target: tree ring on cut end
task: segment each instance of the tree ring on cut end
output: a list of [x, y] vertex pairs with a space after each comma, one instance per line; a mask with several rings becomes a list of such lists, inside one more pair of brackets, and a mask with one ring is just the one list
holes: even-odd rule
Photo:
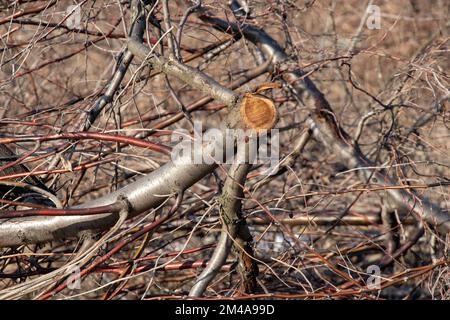
[[277, 111], [274, 104], [272, 100], [261, 95], [257, 94], [246, 93], [243, 98], [241, 104], [240, 109], [241, 117], [247, 128], [253, 129], [257, 131], [264, 130], [268, 130], [273, 128], [277, 120]]

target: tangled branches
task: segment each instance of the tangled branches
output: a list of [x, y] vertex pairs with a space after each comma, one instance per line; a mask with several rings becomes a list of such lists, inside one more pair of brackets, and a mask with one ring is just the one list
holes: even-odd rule
[[[448, 12], [443, 0], [437, 6], [408, 0], [385, 4], [373, 12], [357, 0], [339, 4], [335, 1], [144, 1], [134, 0], [115, 3], [82, 1], [73, 7], [69, 1], [11, 1], [0, 7], [1, 74], [0, 86], [0, 299], [62, 299], [169, 299], [201, 296], [220, 299], [295, 298], [313, 299], [342, 298], [384, 299], [449, 298], [449, 135]], [[367, 21], [378, 18], [383, 23], [377, 28]]]

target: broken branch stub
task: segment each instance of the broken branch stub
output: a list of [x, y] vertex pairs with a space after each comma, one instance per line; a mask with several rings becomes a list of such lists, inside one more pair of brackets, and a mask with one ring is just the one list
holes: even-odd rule
[[243, 98], [240, 105], [240, 111], [241, 119], [247, 128], [256, 130], [258, 132], [262, 130], [267, 130], [272, 129], [275, 125], [277, 121], [277, 111], [275, 107], [274, 102], [270, 99], [258, 94], [246, 93]]

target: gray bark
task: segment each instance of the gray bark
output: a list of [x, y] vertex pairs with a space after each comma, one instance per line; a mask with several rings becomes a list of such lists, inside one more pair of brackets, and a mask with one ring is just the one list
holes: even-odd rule
[[[332, 153], [337, 155], [342, 163], [351, 168], [374, 167], [373, 162], [364, 156], [358, 146], [342, 128], [336, 123], [332, 109], [322, 93], [309, 78], [301, 70], [283, 72], [283, 76], [287, 82], [292, 84], [292, 89], [297, 96], [308, 105], [314, 107], [315, 111], [309, 118], [309, 124], [315, 137], [325, 145]], [[386, 193], [399, 208], [409, 210], [414, 213], [417, 219], [425, 221], [444, 235], [450, 231], [450, 215], [424, 197], [419, 197], [414, 190], [388, 188], [397, 185], [394, 179], [388, 175], [385, 170], [361, 170], [364, 181], [370, 178], [372, 182], [383, 183], [386, 187]], [[206, 16], [200, 16], [203, 20], [211, 24], [216, 28], [224, 32], [232, 33], [239, 37], [243, 36], [258, 46], [267, 58], [271, 58], [274, 67], [286, 65], [291, 62], [289, 58], [280, 45], [264, 31], [249, 25], [241, 26], [219, 19]]]

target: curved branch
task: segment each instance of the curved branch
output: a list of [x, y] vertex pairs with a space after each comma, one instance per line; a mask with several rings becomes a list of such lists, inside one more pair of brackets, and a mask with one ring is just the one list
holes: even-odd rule
[[223, 229], [220, 236], [217, 246], [206, 267], [202, 272], [198, 278], [196, 282], [189, 292], [189, 296], [194, 297], [201, 297], [209, 284], [221, 269], [223, 265], [224, 265], [232, 247], [232, 241], [228, 234], [227, 230]]

